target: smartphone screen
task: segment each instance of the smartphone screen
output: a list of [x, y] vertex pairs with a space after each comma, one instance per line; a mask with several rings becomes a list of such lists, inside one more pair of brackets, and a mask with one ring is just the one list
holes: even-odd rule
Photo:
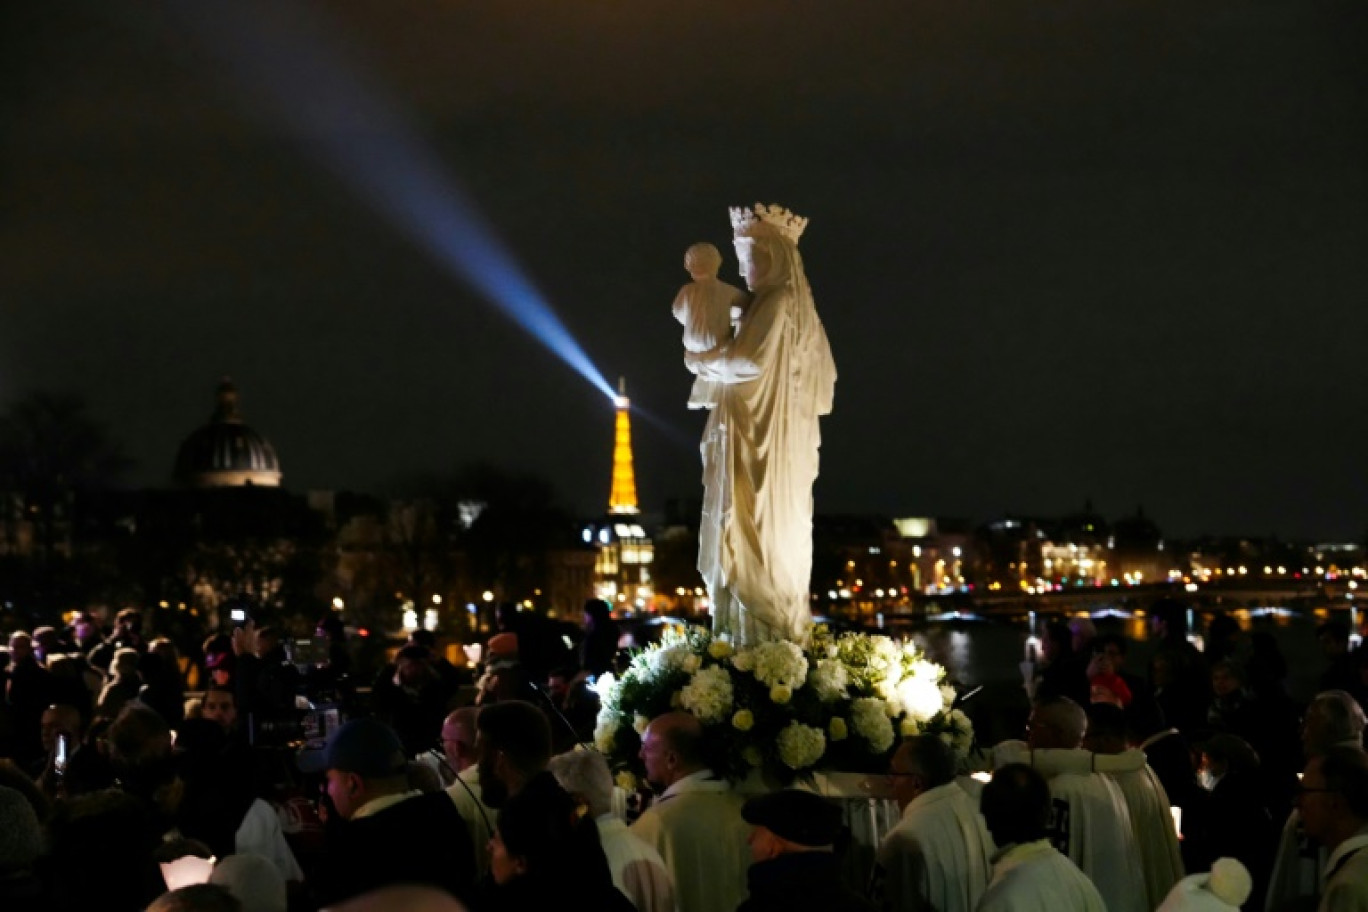
[[69, 736], [65, 734], [58, 734], [56, 743], [53, 766], [55, 772], [59, 775], [64, 774], [67, 765], [68, 755], [68, 744]]

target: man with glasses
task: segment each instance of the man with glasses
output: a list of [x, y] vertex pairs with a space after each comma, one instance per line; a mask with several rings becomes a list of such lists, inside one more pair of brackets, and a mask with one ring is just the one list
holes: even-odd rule
[[1308, 762], [1298, 790], [1297, 804], [1306, 834], [1319, 841], [1329, 853], [1322, 879], [1319, 912], [1349, 912], [1368, 909], [1368, 757], [1363, 750], [1348, 746], [1336, 746]]
[[[1270, 880], [1266, 908], [1274, 909], [1306, 902], [1320, 892], [1328, 856], [1325, 848], [1309, 838], [1302, 824], [1300, 808], [1294, 808], [1288, 816], [1283, 830]], [[1330, 689], [1317, 694], [1308, 706], [1304, 716], [1301, 735], [1303, 752], [1308, 760], [1324, 755], [1333, 748], [1344, 747], [1362, 750], [1365, 721], [1364, 711], [1348, 692]]]
[[976, 803], [955, 780], [956, 762], [952, 748], [935, 735], [921, 735], [904, 740], [890, 761], [889, 784], [902, 812], [900, 822], [887, 834], [877, 854], [871, 896], [883, 909], [935, 909], [941, 912], [972, 912], [988, 884], [994, 847]]

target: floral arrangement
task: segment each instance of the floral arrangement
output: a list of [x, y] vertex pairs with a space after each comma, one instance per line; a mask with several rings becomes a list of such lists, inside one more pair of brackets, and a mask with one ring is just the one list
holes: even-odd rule
[[661, 643], [636, 653], [619, 680], [607, 674], [596, 685], [601, 701], [594, 742], [619, 772], [619, 783], [631, 788], [639, 771], [640, 735], [652, 718], [675, 709], [691, 712], [703, 724], [717, 769], [736, 779], [757, 768], [771, 781], [787, 783], [820, 769], [860, 772], [883, 772], [899, 737], [933, 732], [948, 742], [963, 762], [973, 747], [973, 727], [965, 713], [953, 707], [957, 692], [945, 682], [945, 668], [929, 661], [912, 642], [861, 633], [834, 634], [822, 625], [814, 626], [806, 649], [785, 640], [738, 648], [700, 628], [667, 636]]

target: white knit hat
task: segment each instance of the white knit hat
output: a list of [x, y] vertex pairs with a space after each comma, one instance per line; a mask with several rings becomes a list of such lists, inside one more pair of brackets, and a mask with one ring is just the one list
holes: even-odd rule
[[1175, 885], [1156, 912], [1238, 912], [1240, 907], [1248, 898], [1252, 890], [1252, 879], [1244, 865], [1234, 858], [1221, 858], [1214, 864], [1210, 873], [1191, 875], [1182, 879]]

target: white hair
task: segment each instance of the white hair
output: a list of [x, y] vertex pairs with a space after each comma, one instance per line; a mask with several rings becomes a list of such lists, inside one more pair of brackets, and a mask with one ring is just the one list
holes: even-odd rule
[[1364, 711], [1350, 693], [1343, 690], [1327, 690], [1314, 695], [1307, 712], [1316, 711], [1322, 715], [1326, 723], [1327, 733], [1333, 741], [1351, 741], [1362, 742], [1366, 723]]
[[588, 806], [590, 814], [595, 817], [611, 812], [612, 804], [613, 778], [605, 757], [597, 751], [573, 750], [551, 757], [547, 768], [567, 792], [582, 799]]

